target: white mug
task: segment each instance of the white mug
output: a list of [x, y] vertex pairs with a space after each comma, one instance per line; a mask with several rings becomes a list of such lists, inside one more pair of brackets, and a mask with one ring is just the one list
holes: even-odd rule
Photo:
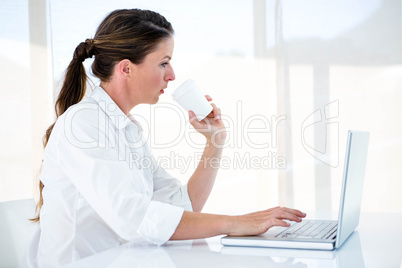
[[186, 111], [192, 110], [196, 116], [198, 121], [203, 120], [213, 109], [213, 108], [199, 89], [194, 81], [190, 79], [188, 79], [172, 93], [173, 100], [180, 104]]

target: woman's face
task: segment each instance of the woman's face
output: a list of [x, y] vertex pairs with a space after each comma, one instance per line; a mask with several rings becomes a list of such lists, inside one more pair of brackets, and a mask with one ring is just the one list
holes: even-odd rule
[[173, 38], [167, 38], [160, 43], [155, 51], [147, 55], [142, 63], [138, 64], [130, 64], [133, 71], [130, 75], [131, 79], [130, 84], [131, 84], [130, 89], [133, 100], [136, 104], [142, 103], [153, 104], [157, 103], [160, 95], [164, 93], [164, 89], [166, 89], [169, 81], [173, 81], [175, 78], [175, 74], [170, 62], [173, 53], [174, 43]]

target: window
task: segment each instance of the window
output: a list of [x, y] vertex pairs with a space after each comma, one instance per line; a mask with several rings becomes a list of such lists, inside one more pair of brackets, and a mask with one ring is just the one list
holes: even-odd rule
[[[171, 100], [170, 93], [188, 78], [194, 79], [203, 92], [210, 95], [222, 110], [229, 134], [217, 181], [205, 209], [208, 212], [245, 212], [280, 205], [292, 206], [305, 210], [328, 209], [337, 210], [343, 169], [343, 161], [347, 129], [368, 130], [371, 134], [363, 200], [363, 210], [401, 212], [401, 198], [399, 194], [401, 170], [398, 159], [402, 145], [400, 122], [402, 111], [399, 105], [402, 67], [401, 1], [360, 0], [346, 1], [275, 1], [271, 0], [169, 1], [64, 1], [60, 0], [16, 1], [7, 0], [0, 3], [0, 67], [6, 84], [2, 88], [0, 121], [3, 127], [0, 135], [2, 148], [0, 166], [2, 172], [0, 194], [2, 200], [16, 199], [31, 195], [31, 184], [40, 164], [42, 148], [41, 138], [46, 128], [52, 121], [54, 96], [58, 93], [65, 70], [77, 45], [95, 34], [96, 28], [107, 13], [118, 8], [139, 8], [155, 10], [171, 21], [175, 30], [175, 52], [172, 62], [177, 79], [171, 83], [157, 106], [141, 105], [131, 111], [144, 127], [155, 156], [169, 172], [185, 183], [195, 168], [203, 147], [203, 138], [195, 134], [187, 122], [188, 115]], [[88, 60], [84, 63], [88, 69], [92, 61]], [[91, 77], [96, 85], [98, 79]]]

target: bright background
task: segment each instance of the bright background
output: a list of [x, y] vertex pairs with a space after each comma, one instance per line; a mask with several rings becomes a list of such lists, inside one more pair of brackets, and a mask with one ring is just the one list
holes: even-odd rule
[[[147, 1], [101, 0], [1, 0], [0, 5], [0, 149], [0, 201], [19, 199], [36, 195], [33, 187], [41, 162], [43, 150], [41, 140], [45, 130], [54, 120], [53, 105], [67, 66], [77, 45], [94, 35], [97, 27], [106, 14], [117, 8], [140, 8], [154, 10], [164, 15], [175, 27], [175, 51], [172, 63], [177, 77], [155, 106], [144, 105], [134, 108], [132, 112], [142, 123], [156, 158], [167, 162], [168, 171], [185, 183], [195, 168], [197, 155], [202, 153], [202, 139], [188, 127], [186, 114], [172, 103], [170, 93], [187, 78], [193, 78], [204, 93], [211, 95], [223, 112], [229, 135], [224, 154], [225, 165], [219, 173], [215, 187], [205, 208], [206, 212], [229, 213], [233, 211], [251, 211], [279, 205], [285, 205], [306, 210], [334, 210], [338, 208], [347, 129], [371, 131], [370, 143], [363, 197], [363, 212], [402, 212], [402, 170], [401, 166], [402, 144], [402, 12], [401, 1], [395, 0], [288, 0], [284, 1], [262, 0], [168, 0]], [[180, 159], [190, 163], [183, 167]], [[91, 61], [87, 60], [85, 64], [89, 69]]]

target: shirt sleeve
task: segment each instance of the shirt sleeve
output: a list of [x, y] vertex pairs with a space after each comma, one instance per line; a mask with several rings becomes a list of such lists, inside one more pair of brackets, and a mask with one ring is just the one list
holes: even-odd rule
[[187, 185], [188, 184], [182, 185], [179, 180], [173, 177], [164, 169], [158, 165], [153, 175], [154, 183], [154, 191], [153, 200], [157, 200], [159, 201], [168, 203], [172, 205], [181, 207], [185, 210], [192, 211], [192, 204], [188, 194]]
[[[90, 205], [109, 226], [122, 238], [129, 241], [136, 237], [141, 236], [148, 241], [159, 245], [165, 243], [172, 235], [180, 222], [184, 209], [152, 199], [139, 191], [133, 173], [126, 161], [119, 160], [117, 150], [112, 148], [103, 148], [98, 145], [82, 146], [98, 140], [100, 134], [97, 119], [98, 110], [88, 109], [84, 111], [67, 111], [64, 118], [60, 117], [59, 120], [65, 119], [60, 130], [56, 133], [57, 161], [62, 170]], [[74, 143], [78, 138], [80, 143]]]

